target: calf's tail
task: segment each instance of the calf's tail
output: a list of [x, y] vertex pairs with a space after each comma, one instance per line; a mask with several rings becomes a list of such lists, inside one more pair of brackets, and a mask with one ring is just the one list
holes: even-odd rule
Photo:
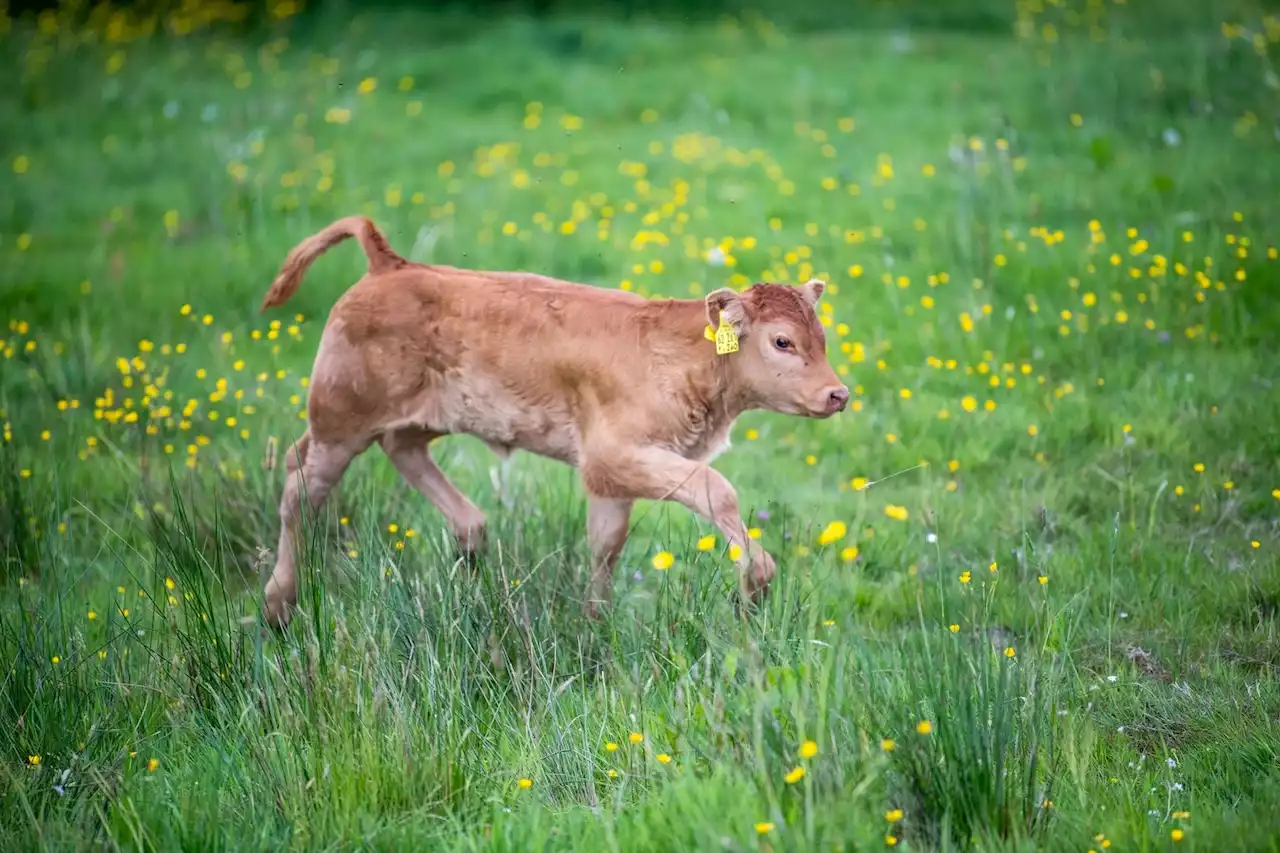
[[353, 216], [340, 219], [300, 243], [291, 250], [262, 302], [261, 311], [282, 305], [296, 292], [307, 270], [320, 255], [333, 246], [351, 237], [356, 237], [365, 253], [370, 273], [386, 272], [406, 266], [409, 262], [393, 250], [369, 217]]

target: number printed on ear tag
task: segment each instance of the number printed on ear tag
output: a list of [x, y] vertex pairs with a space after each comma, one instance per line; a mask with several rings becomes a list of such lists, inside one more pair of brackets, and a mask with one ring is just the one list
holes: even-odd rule
[[725, 319], [723, 312], [720, 313], [720, 324], [715, 333], [715, 339], [716, 351], [719, 356], [739, 351], [739, 339], [734, 329]]

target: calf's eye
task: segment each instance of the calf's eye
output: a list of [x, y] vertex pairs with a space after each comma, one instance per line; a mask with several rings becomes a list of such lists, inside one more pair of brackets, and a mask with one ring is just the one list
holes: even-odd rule
[[780, 350], [786, 351], [792, 349], [793, 347], [792, 343], [786, 338], [782, 336], [776, 337], [774, 342], [776, 347]]

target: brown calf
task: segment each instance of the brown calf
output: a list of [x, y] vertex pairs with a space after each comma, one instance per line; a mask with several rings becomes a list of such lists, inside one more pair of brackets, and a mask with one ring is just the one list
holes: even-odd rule
[[612, 570], [626, 541], [632, 506], [637, 499], [674, 500], [715, 524], [736, 555], [746, 596], [758, 601], [775, 573], [775, 561], [746, 534], [733, 485], [707, 463], [726, 447], [734, 418], [753, 408], [822, 419], [845, 409], [850, 394], [826, 360], [824, 331], [814, 310], [825, 286], [817, 279], [802, 285], [757, 284], [742, 293], [719, 288], [702, 300], [657, 300], [523, 272], [478, 271], [409, 262], [395, 253], [369, 219], [349, 216], [295, 246], [263, 301], [262, 310], [281, 305], [296, 291], [306, 270], [321, 253], [349, 236], [358, 238], [368, 259], [368, 272], [335, 303], [324, 329], [312, 371], [308, 408], [309, 426], [287, 457], [287, 477], [280, 506], [282, 528], [274, 570], [265, 590], [266, 619], [276, 628], [286, 625], [297, 599], [295, 553], [302, 498], [316, 510], [356, 456], [377, 441], [398, 471], [442, 512], [462, 551], [470, 554], [484, 545], [485, 515], [450, 482], [431, 457], [429, 443], [446, 434], [471, 433], [504, 457], [517, 448], [577, 466], [589, 499], [587, 529], [593, 567], [585, 613], [594, 618], [611, 597]]

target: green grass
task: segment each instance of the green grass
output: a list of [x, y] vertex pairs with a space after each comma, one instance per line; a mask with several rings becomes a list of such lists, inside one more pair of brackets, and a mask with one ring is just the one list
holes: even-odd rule
[[[991, 3], [794, 5], [697, 19], [524, 16], [343, 8], [187, 26], [177, 12], [148, 34], [87, 9], [4, 23], [0, 212], [0, 421], [0, 658], [0, 849], [882, 850], [1203, 850], [1280, 850], [1280, 513], [1277, 207], [1274, 63], [1280, 22], [1249, 3]], [[335, 218], [365, 212], [414, 260], [532, 270], [650, 295], [697, 296], [721, 285], [827, 277], [831, 359], [856, 392], [855, 410], [823, 423], [752, 412], [735, 426], [733, 450], [719, 460], [781, 572], [762, 612], [735, 618], [729, 561], [696, 545], [711, 530], [679, 508], [643, 503], [615, 580], [616, 611], [601, 625], [583, 622], [585, 505], [573, 470], [518, 454], [504, 504], [494, 486], [495, 459], [470, 437], [445, 438], [435, 449], [444, 469], [491, 517], [491, 551], [477, 572], [454, 563], [440, 517], [373, 451], [360, 458], [329, 502], [303, 574], [302, 611], [282, 637], [257, 624], [261, 579], [278, 534], [279, 452], [303, 430], [305, 381], [327, 308], [364, 268], [350, 245], [321, 259], [288, 309], [262, 317], [255, 310], [288, 248]], [[660, 550], [676, 555], [669, 572], [651, 567]], [[719, 244], [735, 265], [707, 262]]]

